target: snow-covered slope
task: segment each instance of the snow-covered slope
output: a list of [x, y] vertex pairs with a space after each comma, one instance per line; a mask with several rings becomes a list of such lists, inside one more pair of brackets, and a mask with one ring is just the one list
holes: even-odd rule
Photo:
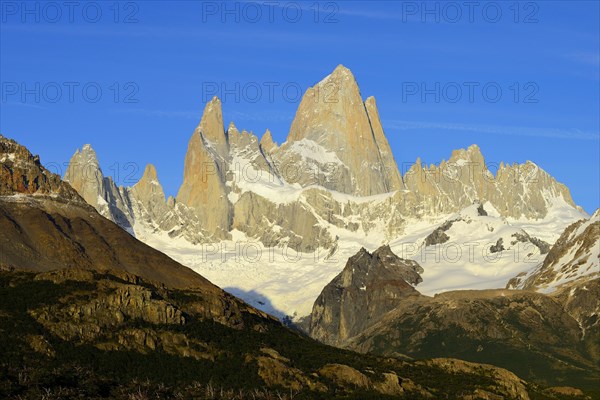
[[[250, 182], [242, 175], [254, 173], [263, 166], [256, 164], [257, 153], [242, 145], [232, 154], [241, 176], [234, 175], [228, 185], [231, 189], [229, 196], [235, 205], [234, 224], [230, 238], [203, 244], [203, 227], [193, 210], [171, 198], [165, 201], [155, 169], [149, 166], [140, 182], [132, 188], [118, 188], [117, 192], [127, 207], [121, 210], [128, 217], [136, 237], [202, 274], [215, 283], [257, 307], [280, 317], [287, 315], [305, 316], [309, 314], [314, 301], [324, 286], [342, 270], [347, 260], [363, 246], [371, 252], [387, 242], [400, 257], [417, 260], [425, 270], [419, 291], [429, 295], [455, 289], [483, 289], [504, 287], [509, 279], [523, 271], [530, 271], [544, 260], [536, 239], [552, 244], [569, 224], [586, 216], [562, 198], [548, 197], [548, 207], [545, 218], [503, 218], [490, 202], [473, 204], [457, 212], [445, 213], [422, 209], [411, 213], [406, 201], [412, 193], [398, 192], [362, 197], [326, 190], [318, 186], [303, 187], [280, 180], [276, 175], [260, 174], [261, 180]], [[451, 221], [451, 226], [442, 232], [449, 237], [446, 242], [427, 245], [427, 238]], [[313, 247], [299, 253], [293, 243], [297, 236]], [[109, 209], [98, 200], [97, 206], [101, 212]], [[300, 227], [291, 224], [289, 220], [296, 220]], [[313, 236], [300, 234], [307, 229]], [[494, 245], [500, 251], [490, 251]]]
[[504, 287], [509, 279], [522, 270], [532, 268], [543, 260], [549, 249], [550, 245], [536, 237], [536, 233], [530, 233], [502, 218], [493, 206], [488, 202], [483, 204], [476, 203], [446, 218], [442, 224], [417, 231], [391, 243], [392, 248], [400, 257], [414, 259], [424, 268], [423, 283], [418, 287], [421, 293], [429, 295], [451, 290], [466, 289], [487, 289]]
[[545, 293], [552, 293], [568, 284], [576, 281], [580, 282], [600, 277], [600, 208], [587, 220], [581, 220], [569, 226], [555, 243], [547, 257], [535, 268], [527, 272], [523, 272], [509, 282], [508, 288], [527, 289], [532, 289]]
[[[416, 260], [424, 269], [423, 282], [419, 284], [419, 291], [428, 295], [459, 289], [482, 289], [503, 288], [511, 278], [522, 271], [534, 269], [546, 256], [535, 243], [540, 232], [557, 237], [564, 228], [572, 222], [571, 214], [557, 209], [551, 209], [552, 220], [527, 221], [527, 230], [517, 223], [498, 217], [490, 203], [482, 205], [475, 204], [451, 215], [439, 216], [430, 220], [414, 219], [408, 221], [406, 234], [389, 242], [391, 248], [399, 257]], [[385, 239], [383, 232], [367, 235], [338, 230], [338, 246], [334, 249], [319, 248], [312, 252], [298, 252], [287, 246], [267, 246], [239, 231], [232, 231], [232, 239], [212, 244], [192, 244], [182, 239], [174, 239], [163, 233], [153, 233], [137, 237], [205, 276], [214, 283], [251, 304], [278, 317], [290, 316], [298, 318], [310, 314], [313, 303], [325, 285], [341, 271], [349, 258], [362, 247], [370, 251], [376, 250]], [[456, 221], [447, 232], [450, 239], [444, 244], [425, 246], [425, 239], [448, 220]], [[499, 238], [503, 238], [504, 249], [493, 253], [489, 247], [496, 245]], [[514, 233], [530, 239], [523, 241], [514, 237]], [[478, 208], [483, 208], [489, 215], [479, 215]], [[555, 235], [547, 231], [550, 226], [554, 227]], [[563, 215], [564, 219], [557, 219], [556, 215]]]

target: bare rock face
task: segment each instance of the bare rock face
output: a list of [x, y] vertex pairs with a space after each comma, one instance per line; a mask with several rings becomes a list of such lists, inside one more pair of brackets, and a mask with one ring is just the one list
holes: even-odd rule
[[340, 386], [364, 388], [363, 389], [367, 388], [371, 385], [369, 378], [359, 371], [347, 365], [335, 364], [328, 364], [319, 369], [319, 374], [335, 382]]
[[553, 199], [560, 199], [574, 208], [576, 207], [566, 186], [559, 183], [546, 172], [532, 162], [507, 166], [501, 163], [495, 176], [489, 169], [479, 147], [474, 144], [467, 149], [455, 150], [448, 161], [443, 160], [439, 165], [423, 165], [419, 158], [404, 177], [405, 186], [416, 195], [425, 214], [456, 211], [471, 204], [476, 200], [483, 202], [488, 201], [499, 211], [502, 217], [527, 218], [537, 219], [545, 217]]
[[566, 386], [562, 386], [560, 387], [553, 387], [549, 388], [544, 391], [545, 393], [550, 395], [569, 396], [584, 398], [585, 398], [585, 394], [579, 389], [571, 387]]
[[227, 165], [227, 183], [228, 189], [233, 196], [228, 199], [234, 203], [234, 199], [254, 185], [260, 185], [264, 184], [277, 186], [283, 184], [276, 171], [269, 154], [265, 147], [272, 150], [276, 146], [273, 142], [268, 131], [260, 142], [254, 134], [245, 130], [240, 132], [232, 122], [227, 131], [228, 140], [230, 146]]
[[267, 129], [260, 141], [260, 145], [261, 149], [265, 155], [269, 155], [278, 148], [277, 144], [273, 140], [271, 132]]
[[224, 123], [222, 113], [222, 107], [220, 99], [214, 97], [205, 107], [200, 123], [195, 132], [197, 132], [201, 134], [203, 141], [210, 152], [216, 156], [218, 162], [226, 159], [228, 148], [227, 138], [225, 134]]
[[234, 218], [232, 227], [246, 232], [249, 236], [257, 238], [267, 246], [275, 247], [284, 244], [291, 248], [303, 251], [314, 251], [319, 245], [325, 248], [329, 248], [333, 245], [334, 241], [328, 231], [319, 225], [318, 220], [301, 202], [295, 202], [288, 204], [274, 204], [260, 196], [250, 192], [245, 192], [234, 205]]
[[103, 195], [105, 190], [104, 181], [104, 177], [100, 168], [95, 152], [90, 145], [84, 145], [81, 150], [78, 149], [71, 159], [64, 179], [71, 184], [86, 201], [91, 205], [97, 208], [100, 202], [104, 201]]
[[[89, 344], [101, 350], [118, 351], [133, 351], [144, 354], [160, 351], [173, 355], [201, 360], [205, 359], [213, 361], [220, 352], [213, 346], [195, 338], [184, 329], [191, 320], [207, 318], [238, 330], [244, 328], [240, 313], [252, 311], [234, 300], [221, 297], [215, 293], [196, 291], [186, 293], [185, 311], [174, 300], [175, 294], [159, 283], [146, 281], [135, 275], [114, 271], [99, 273], [94, 271], [72, 268], [36, 274], [33, 281], [52, 281], [56, 286], [77, 283], [79, 291], [56, 302], [28, 310], [28, 314], [49, 332], [65, 341], [77, 344]], [[37, 351], [49, 353], [40, 336], [34, 342]], [[215, 299], [230, 303], [215, 307]], [[170, 326], [176, 331], [169, 331]]]
[[260, 351], [262, 354], [256, 358], [258, 369], [258, 374], [268, 387], [282, 387], [293, 390], [298, 391], [305, 387], [309, 388], [314, 391], [321, 392], [326, 392], [327, 388], [324, 384], [315, 380], [314, 375], [309, 377], [301, 370], [290, 365], [290, 359], [282, 356], [275, 350], [270, 348], [261, 348]]
[[227, 197], [227, 192], [225, 181], [226, 156], [228, 149], [222, 117], [221, 102], [215, 97], [206, 107], [200, 124], [196, 129], [190, 140], [185, 160], [184, 173], [184, 180], [177, 196], [177, 202], [194, 209], [198, 215], [203, 229], [215, 240], [227, 238], [230, 224], [230, 207]]
[[38, 156], [34, 156], [25, 148], [13, 140], [8, 139], [0, 134], [0, 196], [27, 195], [46, 196], [56, 198], [61, 200], [79, 205], [87, 204], [74, 189], [69, 185], [63, 182], [58, 175], [52, 173], [43, 167]]
[[[117, 187], [111, 179], [103, 176], [93, 150], [88, 145], [76, 153], [65, 177], [82, 196], [102, 214], [141, 239], [156, 232], [165, 232], [173, 238], [184, 238], [192, 243], [214, 243], [231, 237], [231, 230], [236, 229], [268, 246], [288, 245], [297, 251], [307, 252], [317, 248], [332, 249], [337, 245], [338, 228], [349, 234], [368, 235], [375, 231], [383, 234], [382, 242], [396, 239], [403, 233], [409, 220], [435, 218], [460, 211], [475, 201], [490, 202], [504, 218], [543, 219], [555, 205], [568, 209], [575, 219], [584, 214], [573, 202], [568, 189], [532, 162], [510, 165], [500, 164], [495, 175], [490, 171], [478, 145], [454, 151], [449, 159], [437, 165], [423, 165], [419, 159], [403, 177], [398, 169], [381, 123], [375, 99], [371, 96], [363, 102], [356, 80], [348, 68], [339, 65], [331, 74], [306, 92], [300, 104], [286, 141], [278, 147], [268, 129], [260, 140], [251, 132], [237, 129], [232, 122], [225, 130], [220, 99], [216, 97], [206, 104], [201, 120], [190, 139], [185, 159], [184, 178], [176, 198], [169, 198], [163, 207], [160, 190], [149, 192], [148, 182], [158, 181], [150, 170], [134, 188]], [[444, 232], [439, 231], [432, 243], [444, 240]]]
[[349, 259], [344, 270], [325, 287], [315, 303], [311, 314], [309, 331], [311, 336], [326, 343], [340, 345], [350, 338], [360, 333], [384, 314], [394, 309], [402, 299], [420, 296], [413, 286], [422, 281], [419, 273], [424, 271], [415, 261], [402, 259], [393, 254], [389, 246], [383, 246], [371, 254], [363, 248], [354, 256]]
[[522, 164], [505, 165], [501, 163], [495, 177], [495, 190], [490, 194], [489, 199], [503, 216], [518, 218], [522, 216], [529, 218], [544, 218], [550, 205], [548, 199], [560, 199], [572, 207], [577, 208], [571, 196], [569, 189], [563, 184], [558, 182], [535, 163], [528, 161]]
[[92, 341], [100, 337], [105, 329], [113, 329], [121, 324], [127, 319], [133, 319], [147, 322], [151, 324], [172, 324], [181, 325], [185, 323], [185, 319], [179, 310], [163, 300], [153, 299], [153, 294], [150, 290], [131, 285], [129, 286], [117, 287], [113, 293], [98, 298], [88, 303], [80, 304], [71, 304], [64, 307], [52, 306], [45, 307], [31, 312], [35, 319], [64, 340]]
[[78, 149], [71, 159], [64, 178], [80, 195], [102, 215], [112, 220], [129, 232], [133, 234], [133, 217], [130, 208], [130, 202], [125, 188], [116, 186], [111, 177], [104, 177], [97, 158], [96, 153], [90, 145], [86, 143], [81, 150]]
[[194, 209], [178, 202], [170, 196], [166, 201], [163, 188], [158, 179], [156, 168], [151, 164], [147, 166], [142, 177], [138, 183], [132, 187], [117, 187], [110, 177], [103, 177], [96, 154], [91, 145], [87, 144], [82, 149], [77, 151], [72, 158], [66, 173], [65, 178], [81, 196], [103, 216], [115, 222], [129, 233], [143, 240], [146, 234], [159, 231], [167, 232], [172, 236], [182, 237], [193, 243], [199, 243], [209, 240], [213, 240], [214, 232], [207, 231], [199, 213]]
[[371, 96], [365, 102], [365, 106], [373, 132], [376, 143], [379, 150], [381, 162], [381, 174], [388, 178], [388, 192], [405, 188], [404, 186], [401, 175], [382, 127], [376, 102], [375, 97]]
[[142, 205], [148, 212], [148, 217], [153, 221], [160, 221], [168, 211], [168, 206], [166, 202], [164, 191], [158, 179], [156, 168], [150, 163], [146, 168], [142, 177], [131, 189], [131, 195], [143, 204]]
[[279, 149], [278, 157], [280, 164], [291, 172], [282, 174], [285, 180], [292, 183], [297, 182], [304, 186], [318, 183], [327, 188], [346, 193], [365, 196], [395, 191], [402, 188], [402, 183], [379, 120], [374, 100], [369, 100], [367, 106], [363, 102], [357, 83], [350, 70], [340, 65], [327, 77], [306, 92], [301, 102], [291, 127], [287, 141]]

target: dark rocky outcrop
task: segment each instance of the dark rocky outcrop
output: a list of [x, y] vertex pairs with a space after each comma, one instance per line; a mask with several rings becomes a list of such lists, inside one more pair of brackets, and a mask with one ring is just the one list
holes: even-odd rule
[[540, 254], [547, 254], [551, 247], [548, 243], [538, 238], [530, 236], [529, 234], [523, 231], [524, 232], [517, 232], [512, 235], [515, 239], [515, 241], [512, 241], [511, 244], [515, 244], [518, 242], [527, 243], [527, 242], [531, 243], [536, 246], [540, 250]]
[[491, 246], [490, 247], [490, 251], [491, 253], [495, 253], [500, 252], [505, 250], [503, 243], [503, 238], [499, 238], [495, 244]]
[[450, 238], [445, 232], [450, 229], [454, 221], [450, 220], [445, 222], [426, 237], [425, 242], [425, 246], [429, 246], [433, 245], [446, 243]]
[[[321, 341], [361, 352], [404, 359], [439, 357], [459, 358], [473, 362], [494, 364], [508, 369], [522, 377], [550, 386], [571, 385], [589, 389], [598, 384], [600, 353], [600, 325], [597, 316], [600, 279], [585, 279], [577, 286], [572, 285], [551, 295], [521, 290], [467, 290], [447, 292], [432, 297], [424, 296], [406, 282], [401, 283], [402, 273], [391, 273], [400, 260], [390, 256], [391, 251], [387, 248], [370, 254], [363, 249], [349, 260], [343, 272], [326, 286], [314, 305], [309, 326], [311, 336]], [[375, 290], [369, 294], [369, 288], [387, 288], [382, 291]]]
[[359, 333], [384, 314], [396, 307], [401, 298], [420, 296], [413, 286], [422, 281], [419, 274], [423, 271], [416, 261], [402, 259], [396, 256], [391, 250], [389, 246], [383, 246], [371, 254], [363, 248], [354, 256], [349, 259], [343, 271], [327, 285], [314, 304], [310, 319], [309, 328], [311, 336], [329, 344], [341, 344], [347, 339]]
[[486, 210], [484, 208], [483, 204], [482, 204], [479, 202], [477, 209], [477, 214], [480, 216], [488, 216], [488, 214]]
[[92, 209], [86, 203], [71, 186], [61, 180], [60, 176], [52, 173], [42, 166], [40, 160], [39, 156], [34, 156], [24, 147], [20, 145], [15, 141], [0, 135], [0, 196], [31, 195], [51, 197], [55, 200], [75, 204], [85, 208]]

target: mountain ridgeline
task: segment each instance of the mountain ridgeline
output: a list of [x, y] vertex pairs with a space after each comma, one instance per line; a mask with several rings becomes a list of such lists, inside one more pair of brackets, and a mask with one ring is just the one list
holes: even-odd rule
[[[17, 142], [0, 137], [0, 397], [17, 399], [62, 398], [334, 399], [439, 398], [484, 399], [567, 399], [598, 395], [600, 324], [600, 210], [590, 217], [573, 202], [568, 189], [532, 162], [500, 166], [492, 174], [477, 144], [455, 151], [438, 165], [425, 165], [418, 159], [402, 176], [386, 138], [374, 97], [364, 100], [351, 71], [341, 65], [304, 94], [285, 142], [278, 145], [268, 130], [261, 138], [224, 121], [221, 100], [209, 100], [187, 146], [182, 183], [176, 196], [167, 198], [155, 167], [148, 163], [140, 180], [131, 187], [119, 186], [103, 173], [92, 145], [85, 145], [74, 154], [63, 179], [44, 168], [39, 158]], [[265, 247], [327, 255], [295, 264], [286, 257], [248, 261], [205, 259], [194, 252], [207, 243], [229, 244], [238, 239], [258, 241]], [[289, 315], [295, 331], [255, 306], [278, 315]], [[464, 244], [475, 250], [462, 257]], [[156, 249], [194, 268], [200, 275]]]
[[148, 166], [141, 180], [132, 188], [119, 187], [101, 172], [96, 154], [88, 144], [76, 152], [64, 177], [80, 194], [102, 214], [141, 238], [155, 232], [164, 232], [173, 238], [181, 237], [194, 244], [220, 241], [231, 237], [231, 230], [237, 230], [267, 246], [285, 245], [302, 252], [336, 248], [340, 230], [349, 235], [380, 233], [388, 240], [401, 236], [410, 220], [456, 212], [476, 201], [489, 202], [505, 217], [533, 219], [545, 217], [553, 206], [560, 205], [578, 210], [567, 189], [534, 163], [507, 165], [501, 163], [495, 175], [489, 171], [479, 148], [474, 145], [465, 150], [454, 151], [448, 161], [443, 161], [437, 166], [425, 166], [418, 160], [402, 177], [383, 130], [375, 99], [370, 97], [363, 101], [358, 85], [350, 70], [340, 65], [332, 73], [305, 93], [299, 106], [286, 141], [278, 146], [268, 130], [260, 139], [251, 132], [239, 131], [232, 122], [225, 128], [220, 100], [216, 97], [207, 103], [199, 125], [192, 134], [185, 157], [183, 182], [176, 197], [165, 198], [154, 167]]
[[[75, 398], [98, 399], [190, 398], [199, 399], [387, 399], [402, 397], [414, 399], [451, 398], [534, 399], [554, 399], [554, 389], [542, 389], [501, 368], [451, 359], [437, 359], [409, 362], [354, 353], [321, 344], [285, 327], [278, 321], [219, 289], [201, 276], [134, 238], [111, 221], [103, 217], [58, 176], [45, 169], [38, 158], [17, 143], [0, 136], [0, 375], [0, 397], [8, 399], [56, 399]], [[149, 197], [160, 193], [152, 182], [156, 173], [150, 168], [144, 173], [149, 185], [139, 184], [133, 190]], [[419, 268], [409, 263], [400, 276], [417, 281]]]

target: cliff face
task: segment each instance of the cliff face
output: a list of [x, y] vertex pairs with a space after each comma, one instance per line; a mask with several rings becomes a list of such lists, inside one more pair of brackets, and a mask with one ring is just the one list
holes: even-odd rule
[[143, 209], [147, 210], [147, 218], [151, 221], [159, 221], [164, 218], [165, 215], [171, 211], [172, 207], [166, 201], [166, 200], [163, 188], [158, 179], [156, 168], [151, 164], [146, 166], [143, 177], [130, 189], [131, 197], [137, 200]]
[[85, 200], [89, 204], [93, 206], [101, 214], [115, 222], [129, 232], [133, 234], [133, 218], [130, 211], [130, 200], [126, 189], [122, 187], [117, 187], [111, 177], [105, 177], [102, 172], [96, 153], [90, 145], [86, 145], [80, 150], [78, 149], [71, 159], [64, 178]]
[[362, 248], [355, 256], [349, 259], [343, 271], [326, 286], [314, 304], [309, 325], [309, 331], [311, 336], [323, 342], [334, 345], [339, 345], [344, 343], [350, 338], [360, 333], [389, 311], [393, 310], [401, 299], [420, 297], [419, 293], [412, 287], [422, 281], [419, 273], [424, 271], [415, 261], [402, 259], [393, 254], [389, 246], [383, 246], [372, 254]]
[[190, 139], [184, 165], [184, 180], [176, 199], [180, 203], [194, 209], [205, 233], [213, 240], [227, 238], [230, 227], [230, 205], [227, 199], [227, 190], [225, 184], [227, 164], [228, 145], [223, 124], [221, 102], [215, 97], [206, 107], [201, 122]]
[[476, 200], [483, 202], [489, 201], [500, 213], [501, 217], [537, 219], [545, 217], [553, 202], [564, 202], [571, 207], [576, 207], [567, 188], [558, 182], [537, 165], [529, 161], [524, 164], [505, 165], [501, 162], [495, 176], [489, 169], [479, 147], [474, 144], [467, 149], [455, 150], [448, 161], [443, 160], [439, 165], [425, 166], [418, 160], [404, 176], [406, 187], [414, 193], [425, 213], [454, 212], [471, 204]]
[[38, 156], [34, 156], [24, 147], [15, 142], [0, 135], [0, 196], [29, 195], [41, 197], [52, 197], [65, 202], [69, 202], [77, 205], [84, 206], [88, 204], [70, 185], [64, 183], [59, 176], [50, 172], [43, 167]]
[[375, 102], [372, 97], [364, 104], [356, 81], [350, 70], [340, 65], [327, 77], [306, 92], [300, 104], [291, 126], [288, 138], [279, 150], [277, 158], [283, 166], [294, 165], [294, 178], [289, 174], [283, 178], [289, 182], [295, 181], [304, 186], [317, 183], [325, 187], [339, 192], [363, 196], [392, 192], [403, 187], [397, 168], [381, 126]]

